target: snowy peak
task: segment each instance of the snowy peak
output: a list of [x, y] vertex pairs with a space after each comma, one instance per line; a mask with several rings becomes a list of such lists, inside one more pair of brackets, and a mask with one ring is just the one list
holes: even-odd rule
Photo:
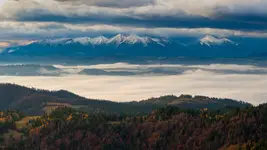
[[126, 38], [127, 43], [133, 44], [137, 43], [141, 43], [146, 44], [148, 43], [148, 38], [146, 37], [142, 38], [138, 36], [134, 35], [131, 35], [127, 37]]
[[81, 38], [76, 38], [73, 40], [75, 43], [79, 43], [83, 45], [88, 45], [88, 44], [90, 40], [90, 38], [86, 37], [79, 37]]
[[90, 38], [89, 42], [93, 45], [97, 45], [106, 44], [108, 40], [107, 38], [103, 36], [98, 36], [100, 37]]
[[110, 44], [112, 43], [117, 45], [118, 46], [124, 43], [129, 44], [141, 44], [145, 46], [149, 46], [147, 45], [150, 44], [154, 43], [161, 46], [165, 46], [165, 45], [170, 42], [169, 41], [165, 39], [163, 40], [164, 39], [154, 38], [146, 37], [142, 37], [135, 35], [131, 35], [127, 36], [120, 34], [117, 35], [111, 38], [108, 42]]
[[120, 34], [117, 35], [111, 38], [110, 39], [108, 42], [108, 44], [116, 44], [118, 46], [124, 43], [129, 44], [142, 44], [146, 46], [150, 41], [150, 38], [146, 37], [140, 37], [136, 35], [131, 35], [127, 36]]
[[206, 35], [206, 36], [200, 39], [200, 44], [203, 45], [211, 46], [214, 45], [220, 45], [229, 43], [230, 44], [235, 44], [234, 42], [226, 38], [218, 38], [210, 35]]
[[108, 40], [107, 38], [103, 36], [98, 36], [100, 37], [91, 38], [87, 37], [75, 38], [72, 40], [76, 43], [78, 43], [83, 45], [87, 45], [91, 44], [94, 45], [98, 45], [105, 44]]
[[107, 44], [114, 44], [119, 45], [125, 42], [127, 37], [121, 34], [119, 34], [113, 37], [108, 40]]

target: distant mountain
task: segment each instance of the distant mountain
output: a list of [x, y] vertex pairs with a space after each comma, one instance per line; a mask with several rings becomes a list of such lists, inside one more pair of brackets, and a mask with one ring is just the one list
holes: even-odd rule
[[16, 85], [10, 84], [0, 84], [0, 109], [18, 109], [30, 115], [37, 115], [42, 114], [45, 112], [49, 112], [50, 110], [60, 106], [75, 108], [85, 111], [90, 112], [97, 112], [120, 113], [148, 113], [154, 109], [168, 105], [176, 106], [184, 108], [189, 108], [196, 109], [203, 108], [218, 109], [228, 107], [236, 107], [240, 108], [242, 107], [251, 106], [250, 104], [233, 100], [227, 99], [222, 99], [212, 98], [200, 96], [193, 97], [189, 95], [181, 95], [180, 97], [172, 96], [165, 96], [157, 98], [152, 98], [145, 101], [124, 103], [120, 103], [109, 101], [102, 100], [88, 99], [79, 96], [64, 90], [58, 91], [50, 91], [33, 89]]
[[234, 44], [236, 45], [234, 42], [226, 38], [217, 38], [213, 36], [209, 35], [206, 36], [200, 39], [200, 44], [210, 46], [216, 45], [229, 44]]
[[3, 58], [16, 57], [42, 57], [46, 58], [51, 57], [56, 57], [60, 59], [62, 57], [69, 57], [73, 58], [86, 57], [98, 57], [121, 56], [161, 56], [161, 54], [165, 48], [166, 45], [170, 46], [170, 44], [167, 40], [159, 38], [141, 37], [133, 35], [125, 36], [120, 34], [110, 38], [103, 37], [87, 38], [88, 37], [70, 39], [72, 38], [54, 39], [52, 40], [48, 39], [35, 42], [28, 45], [16, 47], [11, 47], [6, 49], [0, 54]]
[[115, 36], [110, 38], [102, 36], [91, 38], [87, 37], [75, 38], [45, 39], [46, 40], [37, 41], [28, 45], [16, 47], [12, 47], [8, 48], [2, 52], [2, 55], [26, 56], [98, 56], [119, 55], [124, 55], [125, 52], [130, 53], [140, 52], [146, 49], [151, 51], [153, 49], [162, 49], [166, 46], [170, 44], [168, 40], [159, 38], [141, 37], [134, 35], [127, 36], [119, 34]]
[[9, 76], [52, 76], [60, 76], [58, 75], [63, 74], [65, 73], [61, 70], [51, 65], [44, 65], [26, 64], [20, 64], [18, 65], [0, 65], [0, 75], [4, 76], [8, 75]]
[[119, 34], [113, 37], [106, 37], [102, 36], [90, 38], [91, 37], [70, 38], [48, 39], [37, 41], [27, 45], [11, 47], [7, 48], [0, 53], [0, 57], [4, 58], [21, 57], [69, 57], [73, 58], [86, 57], [119, 57], [117, 56], [126, 57], [180, 57], [178, 56], [187, 57], [208, 57], [217, 58], [254, 57], [252, 56], [262, 57], [256, 54], [266, 53], [267, 51], [264, 47], [266, 47], [267, 40], [263, 38], [231, 38], [219, 37], [208, 35], [198, 38], [169, 38], [171, 39], [139, 36], [135, 35], [125, 35]]
[[103, 36], [96, 37], [92, 38], [88, 37], [72, 38], [74, 39], [69, 38], [51, 39], [53, 40], [49, 39], [43, 40], [32, 43], [30, 45], [34, 44], [47, 45], [54, 46], [78, 44], [88, 46], [88, 45], [92, 46], [101, 45], [114, 45], [118, 47], [119, 46], [125, 44], [133, 45], [136, 44], [140, 44], [144, 46], [148, 46], [150, 44], [155, 44], [163, 46], [169, 42], [166, 40], [156, 38], [144, 37], [140, 37], [135, 35], [131, 35], [127, 36], [120, 34], [119, 34], [115, 36], [110, 38], [107, 38]]

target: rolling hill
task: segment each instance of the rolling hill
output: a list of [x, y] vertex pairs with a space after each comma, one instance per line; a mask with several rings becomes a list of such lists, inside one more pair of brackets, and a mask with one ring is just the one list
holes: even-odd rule
[[208, 98], [210, 97], [199, 96], [181, 95], [180, 97], [172, 96], [165, 96], [157, 98], [153, 98], [145, 100], [138, 102], [137, 101], [120, 103], [104, 100], [88, 99], [63, 90], [57, 91], [50, 91], [34, 89], [12, 84], [0, 84], [0, 109], [18, 109], [29, 115], [39, 115], [56, 108], [61, 107], [69, 107], [74, 108], [88, 112], [92, 112], [121, 113], [147, 113], [151, 112], [154, 108], [164, 107], [168, 105], [180, 107], [185, 108], [203, 108], [218, 109], [228, 107], [239, 107], [243, 108], [252, 105], [244, 102], [228, 99]]
[[151, 98], [147, 100], [140, 101], [139, 103], [148, 104], [164, 105], [177, 106], [182, 108], [193, 109], [198, 108], [202, 108], [215, 109], [213, 108], [219, 109], [229, 107], [241, 107], [247, 106], [251, 105], [242, 101], [238, 101], [230, 99], [217, 98], [211, 97], [201, 96], [195, 95], [197, 96], [185, 95], [181, 95], [178, 97], [173, 95], [169, 95], [167, 96], [163, 96], [156, 98]]

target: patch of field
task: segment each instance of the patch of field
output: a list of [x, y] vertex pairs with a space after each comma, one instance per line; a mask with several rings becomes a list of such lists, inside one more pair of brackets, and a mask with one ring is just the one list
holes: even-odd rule
[[16, 121], [16, 128], [19, 129], [26, 128], [27, 127], [27, 123], [31, 120], [35, 119], [41, 116], [32, 116], [30, 117], [25, 117], [21, 120], [20, 121]]
[[6, 132], [3, 137], [4, 137], [5, 140], [11, 139], [9, 138], [12, 137], [16, 139], [20, 139], [23, 134], [17, 131], [13, 130], [9, 130], [7, 134]]
[[46, 104], [45, 105], [42, 110], [46, 113], [48, 113], [48, 114], [55, 110], [56, 109], [60, 107], [70, 107], [71, 109], [72, 105], [68, 103], [62, 103], [50, 102]]
[[85, 105], [72, 105], [71, 108], [75, 109], [79, 109], [84, 107], [88, 107]]
[[59, 103], [53, 102], [49, 102], [45, 105], [48, 106], [55, 106], [64, 107], [62, 106], [67, 107], [71, 107], [72, 105], [68, 103]]
[[42, 107], [44, 108], [42, 109], [45, 113], [49, 114], [53, 111], [59, 107], [57, 106], [44, 106], [46, 107]]
[[65, 103], [48, 103], [45, 107], [44, 106], [42, 110], [44, 111], [44, 112], [49, 114], [50, 113], [56, 109], [60, 107], [67, 107], [75, 109], [79, 109], [84, 107], [88, 107], [85, 105], [73, 105]]
[[112, 125], [118, 125], [122, 123], [119, 121], [112, 121], [108, 123]]

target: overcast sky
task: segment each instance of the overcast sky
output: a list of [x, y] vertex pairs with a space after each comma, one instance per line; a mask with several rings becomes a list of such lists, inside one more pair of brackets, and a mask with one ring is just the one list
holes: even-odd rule
[[206, 34], [210, 34], [224, 36], [238, 36], [261, 37], [267, 37], [267, 0], [187, 0], [0, 0], [0, 48], [12, 44], [21, 44], [31, 41], [45, 38], [68, 37], [91, 36], [122, 33], [170, 37], [177, 36], [201, 36]]

